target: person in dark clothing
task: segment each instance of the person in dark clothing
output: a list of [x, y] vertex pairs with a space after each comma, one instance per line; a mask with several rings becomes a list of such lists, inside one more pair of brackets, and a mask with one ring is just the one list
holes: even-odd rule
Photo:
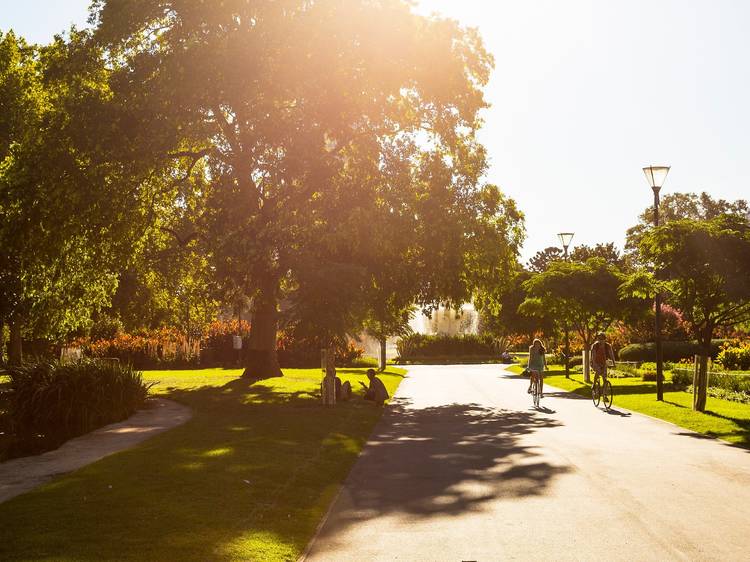
[[372, 401], [376, 404], [382, 406], [389, 397], [389, 395], [383, 382], [377, 377], [374, 369], [368, 369], [367, 374], [369, 381], [369, 386], [360, 381], [360, 383], [365, 389], [364, 399]]

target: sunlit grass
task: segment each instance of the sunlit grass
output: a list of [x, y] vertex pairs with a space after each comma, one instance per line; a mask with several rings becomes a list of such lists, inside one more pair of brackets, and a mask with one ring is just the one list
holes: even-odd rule
[[[670, 384], [665, 384], [664, 402], [656, 401], [656, 382], [644, 382], [639, 378], [612, 378], [614, 392], [614, 406], [638, 412], [670, 422], [695, 432], [720, 438], [726, 441], [750, 448], [750, 405], [711, 397], [707, 398], [706, 413], [694, 412], [692, 408], [693, 395], [682, 390], [673, 390]], [[590, 386], [583, 381], [583, 374], [573, 372], [570, 379], [565, 378], [562, 367], [553, 366], [545, 377], [545, 384], [573, 392], [587, 397], [591, 396]], [[511, 372], [519, 373], [523, 371], [522, 367], [516, 365], [509, 368]]]
[[[319, 370], [287, 370], [284, 377], [249, 385], [237, 378], [241, 371], [216, 369], [194, 371], [153, 371], [144, 373], [145, 380], [159, 382], [154, 391], [192, 407], [194, 416], [188, 423], [152, 439], [138, 447], [107, 458], [30, 493], [0, 505], [0, 559], [7, 560], [295, 560], [301, 553], [383, 411], [359, 399], [333, 408], [321, 407], [317, 395], [321, 374]], [[391, 393], [396, 389], [405, 371], [391, 368], [381, 377]], [[364, 369], [338, 371], [343, 380], [365, 381]]]

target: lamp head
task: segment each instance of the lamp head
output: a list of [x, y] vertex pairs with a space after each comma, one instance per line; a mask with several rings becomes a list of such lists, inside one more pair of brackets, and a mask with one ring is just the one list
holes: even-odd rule
[[558, 237], [564, 249], [568, 248], [574, 236], [574, 233], [570, 232], [565, 232], [561, 233], [558, 233]]
[[664, 182], [670, 169], [670, 166], [652, 166], [644, 167], [643, 170], [647, 180], [652, 189], [656, 193], [658, 193]]

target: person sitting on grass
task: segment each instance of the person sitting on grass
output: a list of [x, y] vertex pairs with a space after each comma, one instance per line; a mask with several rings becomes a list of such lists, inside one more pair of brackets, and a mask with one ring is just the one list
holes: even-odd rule
[[372, 401], [381, 407], [389, 397], [389, 395], [383, 382], [377, 377], [374, 369], [368, 369], [367, 373], [366, 373], [369, 380], [369, 387], [360, 381], [360, 383], [365, 389], [364, 399]]

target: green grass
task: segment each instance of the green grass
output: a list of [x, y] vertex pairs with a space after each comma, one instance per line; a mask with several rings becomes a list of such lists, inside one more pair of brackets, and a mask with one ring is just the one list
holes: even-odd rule
[[[301, 553], [381, 415], [382, 409], [358, 399], [329, 409], [320, 405], [317, 396], [321, 376], [319, 370], [285, 370], [285, 376], [249, 385], [238, 378], [240, 371], [216, 369], [192, 371], [153, 371], [144, 373], [145, 380], [158, 382], [152, 391], [190, 406], [195, 414], [188, 423], [154, 438], [133, 449], [113, 455], [29, 493], [0, 505], [0, 560], [295, 560]], [[404, 371], [391, 368], [381, 376], [391, 395], [401, 381]], [[364, 369], [341, 369], [338, 375], [358, 389], [357, 380], [365, 381]]]
[[[693, 395], [685, 391], [672, 389], [670, 384], [665, 384], [664, 401], [659, 403], [656, 399], [656, 382], [642, 382], [640, 378], [612, 378], [614, 393], [614, 408], [620, 407], [658, 418], [699, 433], [719, 438], [731, 443], [750, 448], [750, 405], [711, 397], [707, 398], [706, 413], [692, 411]], [[545, 384], [576, 393], [587, 397], [591, 397], [590, 386], [583, 381], [583, 374], [573, 373], [569, 380], [564, 376], [562, 367], [555, 366], [545, 376]], [[508, 370], [520, 374], [524, 368], [512, 365]]]

